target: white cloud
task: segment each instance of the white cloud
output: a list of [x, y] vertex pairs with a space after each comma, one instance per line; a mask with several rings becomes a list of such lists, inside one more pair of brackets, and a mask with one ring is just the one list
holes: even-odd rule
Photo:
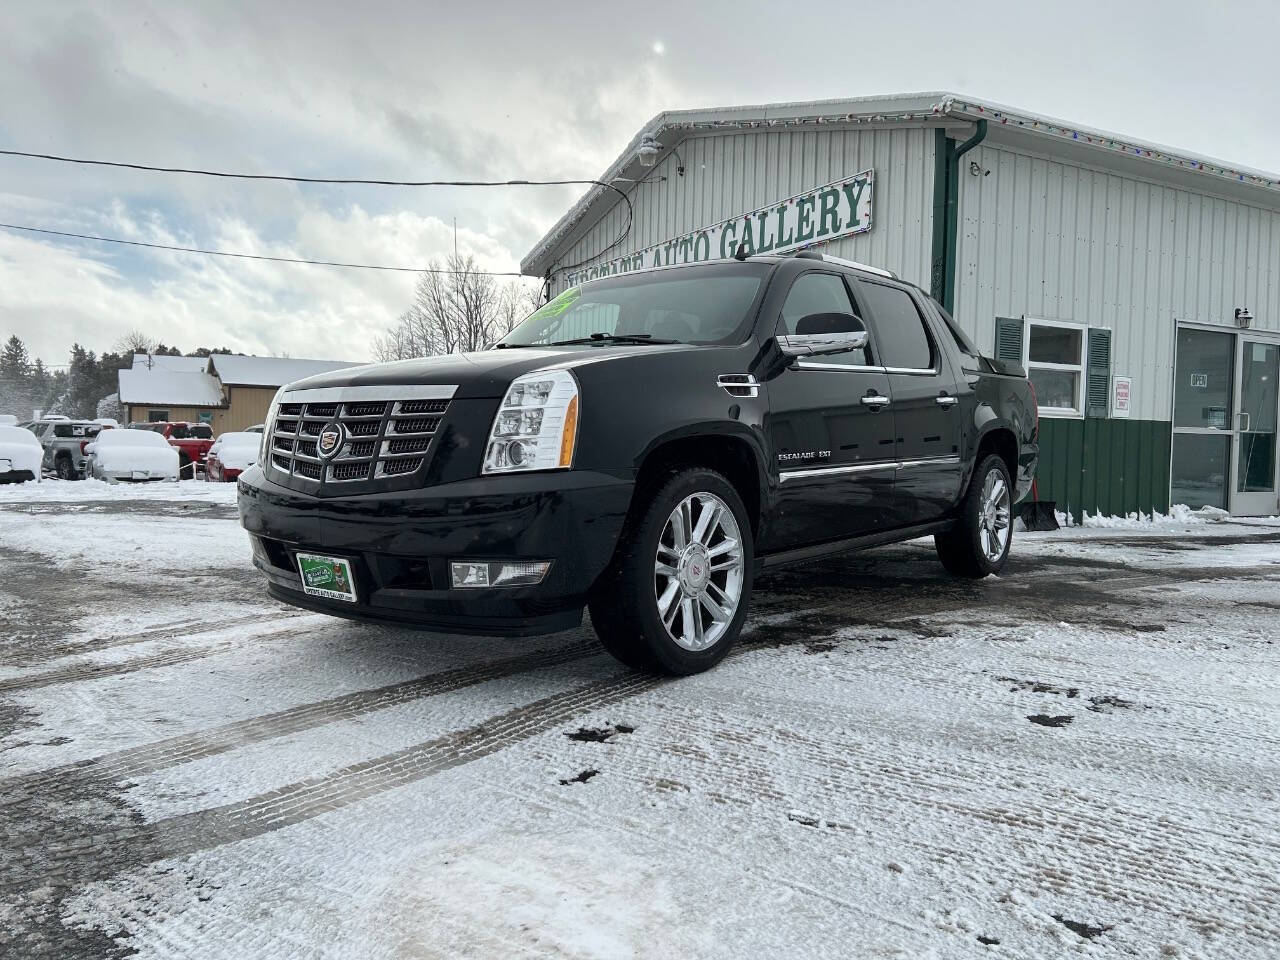
[[[221, 346], [252, 353], [287, 352], [294, 356], [358, 360], [372, 357], [371, 343], [408, 304], [417, 275], [242, 260], [222, 260], [169, 251], [145, 250], [146, 270], [139, 271], [130, 248], [61, 245], [0, 230], [0, 286], [7, 325], [48, 362], [59, 363], [74, 339], [96, 350], [106, 349], [123, 333], [136, 328], [189, 350], [199, 346]], [[356, 206], [341, 214], [312, 208], [299, 215], [295, 238], [291, 243], [269, 242], [244, 220], [228, 217], [215, 221], [207, 238], [176, 231], [152, 211], [139, 215], [120, 204], [112, 204], [110, 216], [97, 225], [80, 225], [79, 233], [96, 229], [145, 242], [195, 244], [259, 255], [381, 263], [422, 267], [453, 252], [453, 228], [438, 218], [405, 212], [373, 215]], [[483, 269], [511, 269], [513, 253], [482, 232], [458, 229], [458, 252], [474, 256]]]

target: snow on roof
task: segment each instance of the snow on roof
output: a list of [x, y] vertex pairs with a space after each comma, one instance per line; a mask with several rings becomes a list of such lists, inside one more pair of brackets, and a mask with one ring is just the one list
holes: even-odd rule
[[519, 264], [522, 274], [540, 276], [555, 265], [554, 254], [568, 241], [596, 204], [616, 202], [616, 190], [599, 184], [616, 184], [625, 190], [624, 181], [642, 175], [637, 150], [644, 140], [675, 133], [676, 139], [660, 140], [663, 157], [671, 151], [681, 135], [787, 128], [811, 129], [817, 126], [922, 124], [975, 127], [979, 121], [1031, 139], [1040, 145], [1085, 150], [1095, 156], [1106, 153], [1148, 165], [1147, 169], [1190, 174], [1221, 190], [1243, 191], [1273, 206], [1280, 191], [1280, 174], [1264, 171], [1119, 134], [1112, 133], [984, 100], [942, 91], [661, 112], [640, 129], [609, 168], [535, 245]]
[[218, 355], [210, 356], [210, 370], [226, 385], [277, 387], [317, 374], [342, 368], [360, 365], [356, 362], [229, 355]]
[[176, 406], [212, 407], [221, 406], [223, 402], [222, 391], [217, 379], [202, 371], [194, 371], [167, 369], [158, 366], [148, 369], [145, 365], [140, 368], [123, 369], [118, 372], [120, 402], [126, 404], [160, 404]]
[[132, 363], [133, 369], [168, 370], [188, 372], [197, 372], [204, 371], [208, 362], [208, 357], [191, 357], [160, 355], [150, 355], [143, 353], [134, 353]]

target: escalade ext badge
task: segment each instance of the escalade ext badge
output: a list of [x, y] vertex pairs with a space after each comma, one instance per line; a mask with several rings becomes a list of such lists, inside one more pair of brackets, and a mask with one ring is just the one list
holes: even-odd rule
[[[508, 337], [538, 349], [473, 353], [323, 374], [282, 393], [262, 464], [238, 478], [240, 519], [253, 538], [253, 559], [278, 600], [333, 615], [449, 633], [529, 636], [579, 628], [585, 607], [604, 649], [634, 668], [682, 675], [707, 670], [727, 655], [747, 620], [754, 576], [762, 569], [930, 535], [948, 572], [973, 579], [1006, 570], [1016, 505], [1030, 490], [1038, 453], [1036, 403], [1022, 369], [974, 363], [937, 303], [915, 286], [832, 258], [758, 256], [610, 276], [584, 283], [549, 312], [536, 312]], [[339, 600], [307, 593], [299, 573], [299, 554], [347, 564], [352, 590]], [[778, 336], [821, 337], [843, 330], [861, 333], [817, 361], [787, 365]], [[604, 324], [615, 335], [644, 333], [681, 342], [668, 346], [550, 346], [542, 341], [586, 338]], [[520, 458], [492, 459], [495, 449], [520, 443]], [[573, 380], [577, 404], [555, 393]], [[574, 441], [566, 463], [564, 438], [572, 420]]]

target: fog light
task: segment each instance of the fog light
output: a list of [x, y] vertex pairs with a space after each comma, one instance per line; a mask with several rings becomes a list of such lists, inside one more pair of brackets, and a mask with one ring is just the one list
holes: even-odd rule
[[451, 562], [451, 582], [454, 589], [533, 585], [542, 582], [551, 565], [551, 561], [521, 561], [467, 562]]

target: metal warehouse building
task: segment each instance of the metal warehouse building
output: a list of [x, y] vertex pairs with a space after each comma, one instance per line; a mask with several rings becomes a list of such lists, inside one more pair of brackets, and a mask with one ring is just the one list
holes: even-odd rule
[[886, 268], [932, 292], [986, 352], [1025, 363], [1038, 393], [1041, 418], [1040, 497], [1071, 510], [1113, 514], [1209, 504], [1247, 515], [1278, 513], [1276, 444], [1280, 374], [1280, 177], [991, 103], [947, 94], [912, 95], [662, 113], [642, 129], [600, 180], [617, 188], [593, 187], [524, 259], [523, 273], [550, 278], [554, 292], [595, 276], [732, 255], [740, 245], [760, 254], [816, 246], [836, 255]]

